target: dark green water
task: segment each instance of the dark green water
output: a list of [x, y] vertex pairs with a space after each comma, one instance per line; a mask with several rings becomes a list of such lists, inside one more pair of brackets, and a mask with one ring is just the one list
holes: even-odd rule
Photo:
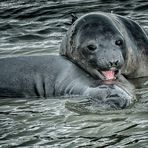
[[[148, 78], [133, 80], [133, 82], [137, 87], [136, 92], [138, 100], [131, 108], [122, 110], [107, 111], [88, 105], [85, 98], [73, 98], [69, 100], [69, 98], [60, 98], [38, 99], [30, 98], [30, 100], [20, 99], [19, 98], [13, 99], [8, 98], [6, 99], [0, 100], [0, 148], [26, 147], [27, 148], [37, 147], [62, 148], [148, 148]], [[62, 38], [67, 30], [71, 21], [70, 15], [74, 13], [80, 16], [88, 12], [93, 12], [100, 11], [117, 13], [137, 21], [148, 31], [148, 2], [143, 0], [124, 0], [126, 1], [115, 0], [111, 1], [107, 0], [54, 0], [24, 0], [20, 1], [16, 0], [0, 0], [0, 57], [17, 56], [21, 55], [58, 53], [59, 46]]]

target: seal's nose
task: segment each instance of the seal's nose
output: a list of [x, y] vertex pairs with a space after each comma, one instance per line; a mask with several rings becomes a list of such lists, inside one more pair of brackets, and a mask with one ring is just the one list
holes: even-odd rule
[[119, 65], [119, 61], [117, 60], [115, 61], [109, 61], [109, 65], [110, 69], [112, 67], [118, 67]]

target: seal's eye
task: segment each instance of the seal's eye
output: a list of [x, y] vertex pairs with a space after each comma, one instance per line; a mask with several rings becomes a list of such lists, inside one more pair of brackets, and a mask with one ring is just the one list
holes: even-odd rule
[[95, 45], [91, 44], [87, 46], [87, 49], [90, 51], [95, 51], [97, 48]]
[[118, 46], [122, 46], [123, 45], [123, 41], [120, 39], [119, 39], [115, 41], [115, 44]]

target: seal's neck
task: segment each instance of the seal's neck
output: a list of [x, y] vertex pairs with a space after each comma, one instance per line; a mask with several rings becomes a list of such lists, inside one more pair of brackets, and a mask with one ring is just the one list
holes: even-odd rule
[[148, 76], [148, 59], [146, 59], [146, 56], [142, 53], [138, 53], [134, 54], [136, 53], [132, 51], [134, 49], [128, 49], [128, 53], [126, 58], [125, 63], [122, 69], [122, 74], [129, 78], [135, 78], [144, 77]]
[[148, 60], [145, 55], [142, 54], [140, 58], [138, 60], [138, 67], [136, 71], [136, 76], [139, 77], [148, 77]]

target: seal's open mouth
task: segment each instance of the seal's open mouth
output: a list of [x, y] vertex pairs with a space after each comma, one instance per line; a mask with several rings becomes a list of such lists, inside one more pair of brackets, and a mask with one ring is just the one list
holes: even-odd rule
[[111, 69], [103, 71], [102, 69], [102, 71], [99, 69], [88, 69], [89, 72], [91, 72], [91, 74], [97, 78], [99, 77], [100, 79], [105, 80], [113, 80], [117, 79], [117, 77], [120, 72], [120, 70], [118, 70], [115, 68], [111, 68]]
[[114, 70], [102, 71], [101, 72], [102, 74], [105, 78], [105, 80], [115, 80], [117, 78], [118, 70], [116, 70], [112, 69]]

